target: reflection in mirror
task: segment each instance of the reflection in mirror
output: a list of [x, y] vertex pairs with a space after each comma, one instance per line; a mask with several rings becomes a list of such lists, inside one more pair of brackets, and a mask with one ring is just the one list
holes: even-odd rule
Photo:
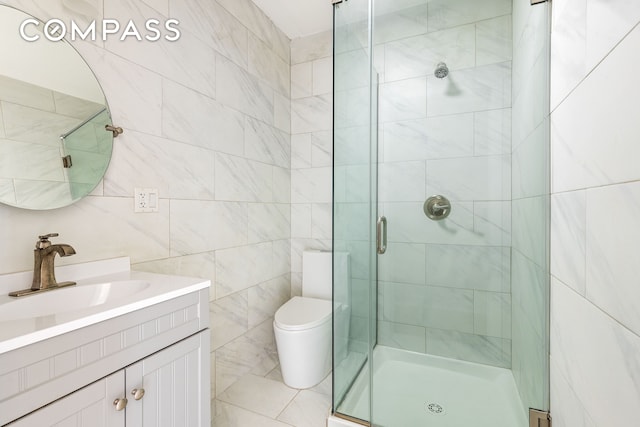
[[10, 7], [0, 5], [0, 55], [3, 59], [0, 63], [0, 203], [28, 209], [51, 209], [66, 206], [89, 194], [102, 179], [111, 157], [113, 134], [105, 130], [111, 119], [102, 90], [91, 70], [74, 48], [67, 41], [52, 42], [43, 37], [36, 42], [27, 42], [20, 38], [18, 28], [23, 21], [31, 16]]

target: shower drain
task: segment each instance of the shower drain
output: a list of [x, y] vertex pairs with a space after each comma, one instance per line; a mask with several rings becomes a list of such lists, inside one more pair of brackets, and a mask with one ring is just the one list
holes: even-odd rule
[[427, 411], [427, 412], [433, 415], [445, 415], [445, 409], [440, 405], [436, 403], [430, 403], [428, 402], [424, 404]]

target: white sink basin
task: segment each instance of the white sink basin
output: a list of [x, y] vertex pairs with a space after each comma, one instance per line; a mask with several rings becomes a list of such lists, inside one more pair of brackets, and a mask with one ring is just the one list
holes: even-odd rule
[[151, 283], [141, 280], [124, 280], [105, 283], [78, 285], [29, 296], [19, 298], [2, 305], [0, 312], [0, 322], [36, 318], [72, 312], [116, 301], [136, 294], [148, 288]]
[[32, 271], [27, 271], [0, 275], [0, 355], [53, 337], [111, 319], [195, 292], [203, 291], [210, 287], [210, 281], [193, 277], [175, 276], [130, 270], [130, 258], [122, 257], [112, 259], [79, 264], [61, 266], [57, 268], [56, 276], [60, 282], [75, 281], [78, 285], [19, 298], [12, 298], [8, 294], [17, 290], [26, 288], [33, 278]]

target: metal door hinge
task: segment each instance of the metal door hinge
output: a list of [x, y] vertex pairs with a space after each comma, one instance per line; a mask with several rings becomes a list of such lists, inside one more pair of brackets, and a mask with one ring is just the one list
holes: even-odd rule
[[67, 156], [62, 157], [63, 165], [64, 168], [71, 168], [73, 164], [71, 155], [67, 155]]
[[550, 0], [531, 0], [531, 5], [533, 5], [547, 2]]
[[552, 427], [552, 421], [550, 413], [548, 412], [532, 409], [530, 409], [530, 427]]

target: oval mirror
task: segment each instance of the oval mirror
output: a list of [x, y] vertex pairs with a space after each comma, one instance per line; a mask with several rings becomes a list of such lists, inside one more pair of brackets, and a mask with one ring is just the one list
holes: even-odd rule
[[72, 204], [92, 192], [102, 178], [108, 166], [112, 154], [113, 134], [104, 128], [112, 121], [103, 91], [91, 69], [76, 50], [65, 39], [55, 43], [42, 35], [43, 23], [28, 26], [29, 36], [41, 35], [37, 41], [29, 42], [20, 36], [20, 26], [27, 19], [37, 19], [23, 12], [8, 6], [0, 5], [0, 110], [0, 203], [22, 208], [38, 210], [59, 208]]

